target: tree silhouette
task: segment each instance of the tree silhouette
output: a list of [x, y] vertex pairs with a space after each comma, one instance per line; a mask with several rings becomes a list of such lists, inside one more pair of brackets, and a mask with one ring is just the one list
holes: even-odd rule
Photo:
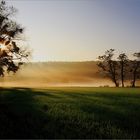
[[114, 53], [114, 49], [109, 49], [111, 50], [107, 50], [104, 55], [98, 57], [99, 62], [98, 63], [97, 65], [101, 68], [106, 75], [110, 77], [110, 78], [114, 83], [117, 88], [119, 86], [118, 77], [118, 65], [117, 61], [114, 61], [113, 59]]
[[137, 58], [136, 59], [132, 61], [132, 67], [131, 71], [132, 73], [132, 77], [131, 86], [134, 87], [135, 87], [136, 80], [139, 78], [140, 78], [140, 52], [136, 53], [134, 53], [133, 56]]
[[29, 54], [29, 52], [25, 49], [22, 48], [24, 47], [20, 47], [20, 43], [22, 39], [21, 35], [23, 34], [23, 29], [20, 25], [15, 22], [17, 21], [12, 20], [12, 16], [16, 13], [16, 9], [12, 6], [7, 6], [7, 3], [4, 1], [0, 1], [0, 76], [4, 76], [4, 72], [6, 71], [9, 72], [11, 71], [15, 73], [19, 68], [22, 63], [23, 65], [24, 59], [25, 58], [27, 58]]
[[121, 53], [123, 54], [120, 54], [118, 58], [120, 65], [120, 70], [121, 82], [123, 88], [124, 86], [124, 82], [125, 74], [127, 73], [126, 70], [128, 59], [127, 55], [125, 53]]
[[98, 57], [98, 61], [99, 60], [97, 64], [103, 71], [114, 83], [116, 87], [119, 87], [120, 80], [121, 82], [121, 86], [124, 87], [124, 81], [126, 80], [131, 82], [131, 87], [135, 87], [135, 84], [138, 79], [140, 79], [140, 52], [134, 53], [133, 55], [135, 58], [135, 60], [129, 59], [127, 55], [124, 53], [118, 54], [120, 55], [116, 58], [119, 60], [113, 60], [114, 53], [114, 49], [109, 49], [111, 50], [107, 50], [104, 55]]

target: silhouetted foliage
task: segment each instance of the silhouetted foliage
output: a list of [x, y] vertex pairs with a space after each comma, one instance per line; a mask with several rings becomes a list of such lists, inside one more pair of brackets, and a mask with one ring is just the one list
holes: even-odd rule
[[135, 87], [137, 85], [135, 85], [137, 80], [140, 79], [140, 52], [134, 53], [133, 56], [137, 59], [133, 60], [129, 59], [127, 55], [124, 53], [118, 54], [120, 55], [116, 58], [119, 60], [113, 60], [114, 53], [114, 49], [109, 49], [111, 50], [107, 50], [104, 55], [98, 57], [99, 62], [98, 63], [97, 65], [101, 68], [104, 73], [114, 82], [116, 87], [118, 87], [120, 82], [122, 87], [126, 86], [124, 84], [125, 80], [130, 81], [131, 83], [131, 87]]
[[132, 77], [131, 86], [134, 87], [135, 87], [136, 80], [139, 79], [140, 79], [140, 52], [136, 53], [134, 53], [133, 56], [137, 58], [136, 59], [132, 61], [132, 67], [130, 71], [132, 73]]
[[120, 72], [120, 74], [122, 87], [124, 87], [124, 82], [125, 74], [127, 74], [128, 58], [127, 55], [125, 53], [121, 53], [121, 55], [120, 53], [118, 58], [119, 62], [120, 66], [119, 64]]
[[6, 2], [4, 1], [0, 1], [0, 76], [4, 76], [4, 72], [6, 71], [9, 72], [11, 71], [15, 73], [19, 68], [22, 63], [23, 65], [24, 58], [27, 58], [29, 54], [29, 52], [25, 49], [24, 48], [19, 46], [21, 40], [22, 40], [21, 36], [23, 33], [23, 29], [20, 25], [15, 22], [17, 21], [12, 20], [12, 16], [16, 13], [16, 9], [12, 6], [7, 6]]
[[110, 78], [114, 83], [117, 88], [119, 86], [118, 77], [118, 71], [117, 73], [118, 69], [117, 71], [118, 67], [118, 63], [117, 62], [113, 60], [114, 53], [114, 49], [109, 49], [111, 50], [107, 50], [104, 55], [98, 57], [99, 61], [97, 65], [104, 71], [106, 75], [110, 77]]

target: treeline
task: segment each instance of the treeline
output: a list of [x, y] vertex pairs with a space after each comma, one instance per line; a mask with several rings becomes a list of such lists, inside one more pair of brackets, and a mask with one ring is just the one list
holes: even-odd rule
[[115, 54], [114, 51], [116, 50], [112, 49], [109, 49], [111, 50], [107, 50], [104, 55], [98, 57], [98, 61], [99, 60], [97, 64], [101, 71], [103, 73], [112, 80], [113, 83], [114, 81], [115, 86], [118, 87], [120, 86], [125, 87], [125, 81], [129, 81], [131, 87], [136, 87], [136, 82], [139, 78], [140, 80], [140, 52], [133, 53], [133, 55], [134, 59], [130, 59], [127, 55], [128, 54], [123, 53], [119, 54], [117, 58], [118, 59], [114, 59]]

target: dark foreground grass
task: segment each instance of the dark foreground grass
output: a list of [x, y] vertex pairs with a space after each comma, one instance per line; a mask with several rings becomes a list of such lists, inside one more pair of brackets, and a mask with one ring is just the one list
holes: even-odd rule
[[37, 89], [21, 88], [1, 88], [0, 91], [0, 138], [66, 138], [105, 138], [140, 138], [140, 89], [124, 88], [59, 88]]

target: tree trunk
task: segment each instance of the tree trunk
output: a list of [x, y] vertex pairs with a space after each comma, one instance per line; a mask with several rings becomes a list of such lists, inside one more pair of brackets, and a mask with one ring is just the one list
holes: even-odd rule
[[124, 87], [124, 64], [125, 63], [121, 62], [121, 77], [122, 87]]
[[117, 82], [115, 74], [117, 74], [115, 72], [112, 74], [113, 78], [113, 82], [114, 82], [116, 87], [119, 87], [119, 84]]
[[115, 81], [115, 86], [118, 87], [119, 87], [119, 85], [115, 80], [114, 83]]
[[113, 63], [109, 63], [110, 70], [111, 78], [117, 88], [118, 86], [115, 75], [116, 73], [115, 74], [115, 69], [112, 64]]
[[135, 84], [136, 80], [133, 80], [132, 83], [132, 87], [135, 87]]
[[136, 80], [138, 65], [139, 67], [139, 63], [138, 62], [133, 73], [133, 74], [132, 87], [135, 87]]

